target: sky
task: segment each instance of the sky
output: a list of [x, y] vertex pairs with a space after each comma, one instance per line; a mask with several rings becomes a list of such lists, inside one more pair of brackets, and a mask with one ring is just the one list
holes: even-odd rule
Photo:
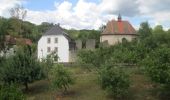
[[48, 22], [53, 23], [55, 24], [60, 23], [61, 26], [68, 29], [74, 28], [75, 29], [98, 29], [101, 25], [105, 25], [108, 21], [113, 19], [117, 20], [117, 17], [119, 13], [122, 15], [122, 20], [128, 20], [137, 30], [139, 27], [141, 22], [148, 21], [151, 26], [153, 27], [156, 25], [163, 25], [164, 29], [169, 29], [170, 27], [170, 0], [0, 0], [0, 16], [4, 17], [9, 18], [9, 9], [13, 8], [14, 6], [18, 4], [23, 6], [27, 11], [27, 15], [25, 19], [23, 20], [28, 21], [38, 25], [42, 23], [43, 22]]

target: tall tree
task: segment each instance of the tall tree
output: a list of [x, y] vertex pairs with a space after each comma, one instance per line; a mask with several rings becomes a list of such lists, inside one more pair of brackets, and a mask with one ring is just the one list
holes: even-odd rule
[[27, 9], [26, 11], [23, 6], [19, 5], [17, 5], [13, 8], [11, 8], [9, 12], [10, 12], [11, 18], [18, 20], [20, 20], [19, 23], [20, 24], [19, 27], [19, 35], [23, 34], [22, 33], [22, 27], [23, 21], [25, 18], [27, 13]]
[[158, 25], [154, 27], [153, 32], [155, 34], [160, 34], [165, 33], [165, 32], [162, 25]]
[[27, 12], [24, 8], [24, 7], [20, 5], [16, 5], [15, 7], [10, 9], [10, 14], [12, 18], [14, 18], [24, 20], [24, 19], [26, 16]]
[[5, 47], [5, 42], [4, 44], [5, 38], [6, 31], [8, 26], [7, 21], [6, 19], [1, 17], [0, 20], [0, 51], [4, 49]]
[[139, 31], [137, 32], [141, 35], [139, 36], [141, 40], [142, 40], [151, 35], [152, 34], [152, 30], [149, 25], [148, 22], [142, 22], [140, 25]]

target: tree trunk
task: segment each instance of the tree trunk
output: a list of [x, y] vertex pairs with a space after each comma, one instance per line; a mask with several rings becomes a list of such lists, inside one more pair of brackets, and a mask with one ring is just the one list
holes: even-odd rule
[[29, 88], [28, 87], [28, 83], [26, 82], [24, 83], [25, 87], [25, 89], [27, 92]]
[[67, 94], [67, 88], [64, 84], [64, 94]]

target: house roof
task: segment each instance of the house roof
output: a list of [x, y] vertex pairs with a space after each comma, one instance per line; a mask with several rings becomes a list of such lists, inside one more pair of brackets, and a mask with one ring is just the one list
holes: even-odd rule
[[109, 21], [106, 26], [106, 27], [103, 32], [102, 35], [137, 35], [135, 30], [131, 24], [127, 21], [124, 21], [122, 20], [120, 15], [119, 14], [118, 19], [117, 21], [113, 19], [114, 20]]
[[61, 28], [59, 24], [57, 25], [55, 25], [51, 28], [45, 32], [43, 36], [56, 35], [64, 35], [70, 42], [72, 40], [69, 36], [64, 30], [64, 29]]

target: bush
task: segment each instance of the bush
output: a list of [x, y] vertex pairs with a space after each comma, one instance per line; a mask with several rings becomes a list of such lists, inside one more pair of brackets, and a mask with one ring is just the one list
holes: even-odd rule
[[1, 86], [0, 89], [0, 100], [24, 100], [25, 98], [22, 92], [21, 93], [21, 89], [20, 91], [15, 85], [8, 85], [6, 86]]
[[26, 46], [18, 48], [15, 54], [15, 55], [9, 57], [4, 60], [2, 66], [0, 68], [0, 73], [2, 82], [6, 84], [14, 83], [18, 83], [24, 85], [26, 90], [28, 90], [28, 84], [40, 79], [41, 79], [42, 75], [42, 67], [41, 69], [40, 64], [34, 56], [30, 47], [29, 46]]
[[144, 66], [144, 68], [147, 74], [154, 82], [166, 85], [170, 85], [170, 48], [169, 48], [163, 47], [165, 48], [159, 48], [155, 50], [146, 57], [142, 62], [142, 66]]
[[72, 79], [71, 73], [67, 70], [61, 65], [57, 64], [59, 65], [53, 67], [51, 70], [51, 75], [50, 73], [51, 76], [50, 77], [51, 85], [53, 89], [62, 89], [64, 94], [65, 93], [66, 93], [70, 85], [72, 85], [74, 82], [73, 77]]
[[101, 84], [101, 86], [104, 90], [109, 91], [107, 92], [117, 98], [123, 97], [124, 96], [128, 93], [128, 89], [130, 85], [130, 83], [128, 75], [123, 72], [123, 70], [117, 67], [106, 67], [102, 68], [100, 72], [100, 77], [99, 77]]

